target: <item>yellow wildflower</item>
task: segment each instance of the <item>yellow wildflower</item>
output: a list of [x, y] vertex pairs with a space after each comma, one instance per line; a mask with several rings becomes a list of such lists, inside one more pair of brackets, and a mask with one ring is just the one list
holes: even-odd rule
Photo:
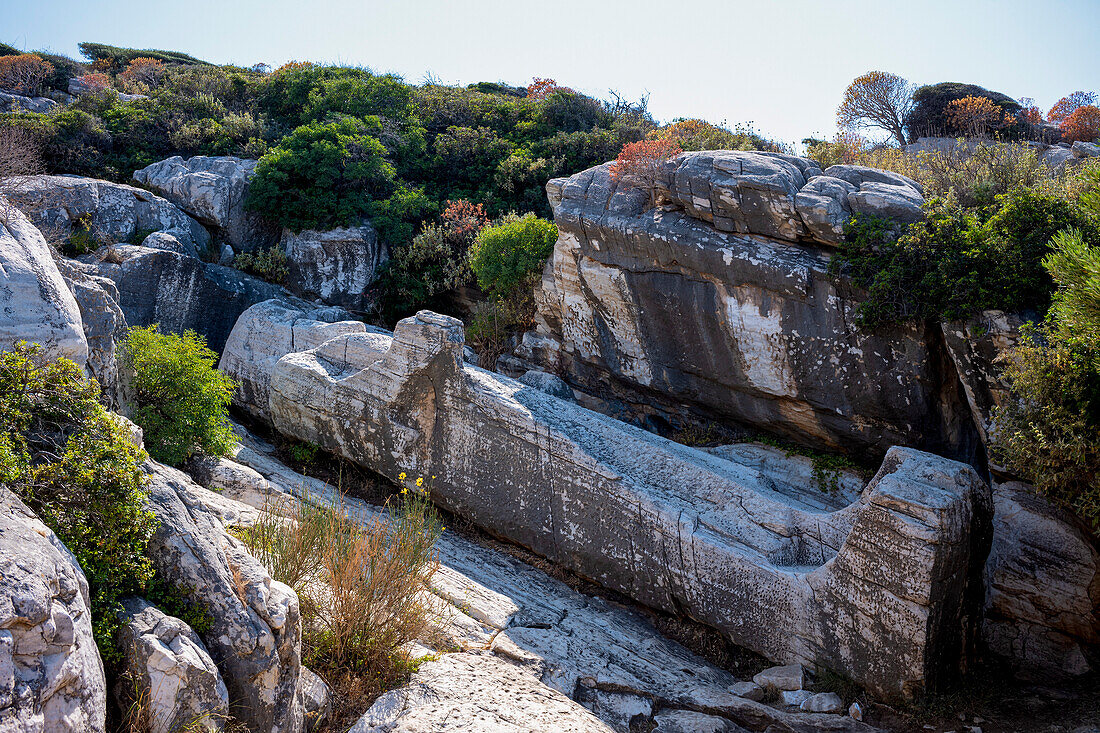
[[416, 484], [418, 487], [423, 485], [423, 479], [422, 477], [416, 479]]
[[399, 480], [404, 481], [407, 476], [408, 475], [404, 472], [400, 472], [398, 476]]

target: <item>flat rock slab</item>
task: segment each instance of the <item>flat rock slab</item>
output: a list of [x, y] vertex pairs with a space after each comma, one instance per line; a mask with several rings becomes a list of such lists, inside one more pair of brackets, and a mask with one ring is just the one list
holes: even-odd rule
[[407, 686], [384, 694], [347, 733], [441, 733], [445, 731], [463, 731], [491, 733], [528, 733], [532, 731], [560, 731], [564, 733], [611, 733], [612, 729], [583, 707], [559, 692], [542, 684], [519, 668], [487, 653], [459, 653], [446, 655], [438, 660], [424, 663]]

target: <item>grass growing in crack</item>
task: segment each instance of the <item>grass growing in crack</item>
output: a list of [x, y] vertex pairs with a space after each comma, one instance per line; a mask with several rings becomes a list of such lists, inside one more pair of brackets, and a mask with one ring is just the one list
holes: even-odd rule
[[432, 616], [428, 602], [428, 582], [438, 566], [434, 545], [444, 527], [425, 490], [405, 490], [388, 500], [379, 513], [348, 511], [340, 498], [324, 504], [279, 502], [265, 505], [255, 525], [235, 530], [256, 558], [265, 564], [274, 578], [290, 585], [299, 595], [302, 617], [304, 663], [324, 678], [335, 691], [334, 725], [344, 713], [362, 712], [363, 705], [382, 692], [402, 684], [420, 663], [410, 658], [404, 646], [426, 633]]

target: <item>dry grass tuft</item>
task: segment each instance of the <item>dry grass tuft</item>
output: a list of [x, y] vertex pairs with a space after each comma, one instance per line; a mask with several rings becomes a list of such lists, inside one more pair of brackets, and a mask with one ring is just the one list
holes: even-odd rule
[[425, 491], [405, 490], [388, 500], [382, 512], [348, 512], [341, 497], [328, 504], [276, 503], [265, 506], [257, 523], [238, 532], [252, 553], [266, 565], [273, 577], [293, 587], [300, 598], [303, 623], [303, 661], [329, 683], [334, 693], [334, 725], [346, 718], [340, 711], [359, 714], [380, 693], [401, 684], [416, 667], [403, 648], [429, 631], [432, 612], [428, 603], [428, 584], [438, 565], [434, 546], [443, 526]]

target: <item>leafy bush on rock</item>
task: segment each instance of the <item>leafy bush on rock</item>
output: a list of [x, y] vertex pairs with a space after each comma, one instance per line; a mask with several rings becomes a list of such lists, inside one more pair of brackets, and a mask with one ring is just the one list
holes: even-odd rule
[[482, 229], [471, 246], [469, 256], [470, 266], [482, 288], [496, 297], [504, 297], [535, 273], [539, 272], [552, 252], [557, 236], [557, 228], [553, 223], [530, 214], [523, 216], [509, 216], [499, 223]]
[[103, 658], [110, 663], [118, 658], [114, 637], [120, 625], [115, 613], [121, 597], [142, 592], [153, 571], [144, 551], [156, 527], [153, 515], [144, 510], [144, 473], [139, 466], [146, 456], [123, 425], [98, 403], [99, 389], [95, 381], [85, 378], [78, 367], [65, 358], [45, 362], [37, 345], [18, 344], [12, 351], [0, 353], [0, 481], [11, 487], [74, 554], [89, 582], [94, 637]]
[[272, 222], [296, 232], [309, 228], [325, 228], [354, 225], [369, 212], [371, 202], [387, 198], [394, 189], [394, 169], [386, 159], [386, 149], [375, 135], [381, 132], [381, 124], [376, 118], [366, 123], [346, 118], [328, 123], [314, 122], [298, 127], [260, 160], [249, 188], [247, 206]]
[[208, 348], [203, 338], [190, 330], [182, 334], [160, 333], [156, 324], [150, 327], [131, 329], [123, 346], [122, 362], [132, 373], [134, 418], [144, 431], [147, 450], [158, 461], [175, 466], [199, 452], [214, 456], [227, 455], [237, 442], [226, 414], [235, 383], [216, 369], [217, 354]]
[[866, 327], [909, 320], [965, 318], [982, 309], [1045, 311], [1054, 285], [1041, 263], [1049, 251], [1049, 240], [1062, 229], [1075, 226], [1095, 236], [1100, 229], [1094, 220], [1062, 197], [1030, 189], [1019, 188], [996, 197], [993, 206], [967, 211], [951, 200], [933, 199], [926, 204], [926, 219], [905, 229], [899, 236], [891, 223], [869, 217], [856, 217], [846, 228], [845, 239], [829, 266], [835, 274], [844, 273], [868, 293], [859, 307], [859, 322]]

